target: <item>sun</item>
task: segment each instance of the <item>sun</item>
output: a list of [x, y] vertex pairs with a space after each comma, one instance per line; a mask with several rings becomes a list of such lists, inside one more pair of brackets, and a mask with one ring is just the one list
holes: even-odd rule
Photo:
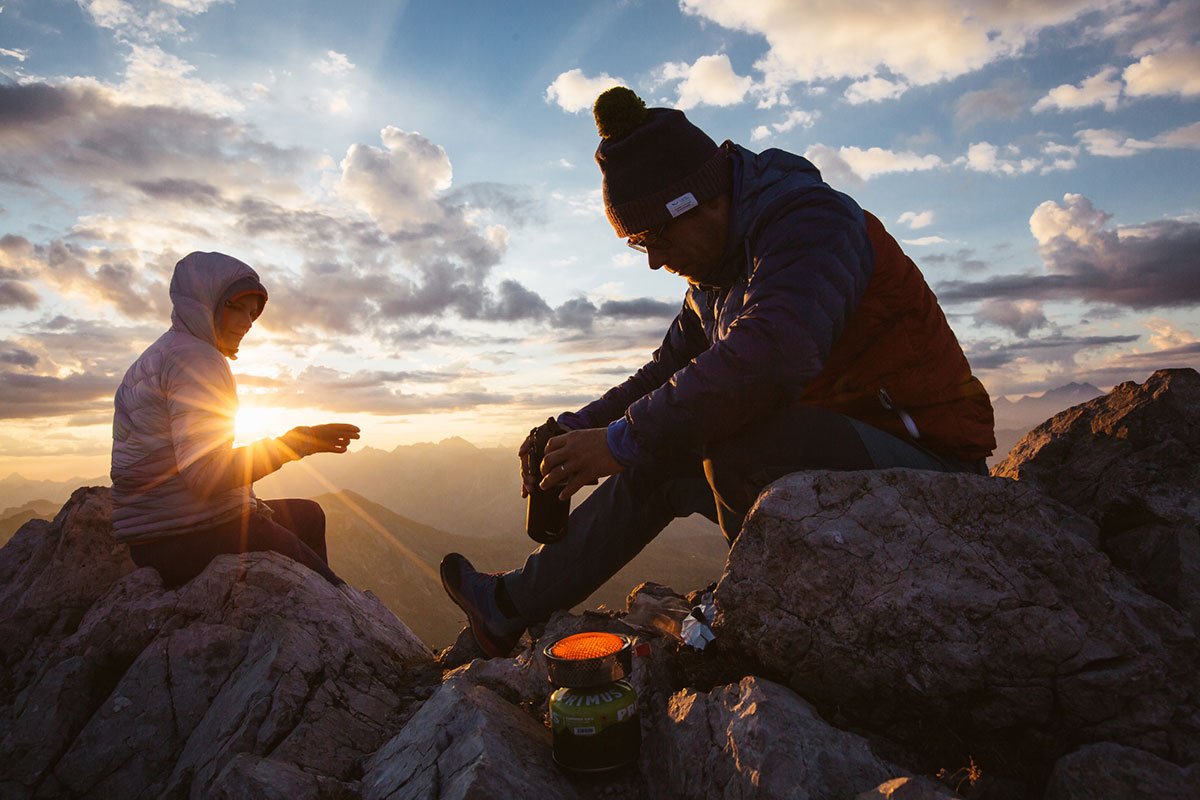
[[251, 404], [241, 404], [235, 418], [235, 444], [239, 445], [246, 444], [259, 439], [281, 435], [287, 431], [288, 427], [283, 423], [284, 410], [267, 406], [262, 406]]

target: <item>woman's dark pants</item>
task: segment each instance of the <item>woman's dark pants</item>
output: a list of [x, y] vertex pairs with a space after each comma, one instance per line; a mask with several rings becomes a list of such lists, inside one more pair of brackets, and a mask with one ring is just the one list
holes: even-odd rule
[[215, 556], [268, 550], [280, 553], [310, 568], [335, 585], [345, 583], [329, 568], [325, 540], [325, 515], [318, 503], [298, 498], [265, 501], [273, 512], [270, 516], [255, 513], [212, 527], [147, 543], [131, 545], [130, 550], [133, 561], [140, 567], [151, 567], [157, 570], [167, 588], [178, 586], [199, 575]]

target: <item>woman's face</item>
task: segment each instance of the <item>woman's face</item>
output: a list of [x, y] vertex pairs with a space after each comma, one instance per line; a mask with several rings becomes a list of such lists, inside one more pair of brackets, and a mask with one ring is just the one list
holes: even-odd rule
[[246, 294], [228, 301], [224, 304], [217, 329], [217, 337], [223, 348], [236, 351], [242, 339], [252, 326], [259, 312], [260, 296], [253, 294]]

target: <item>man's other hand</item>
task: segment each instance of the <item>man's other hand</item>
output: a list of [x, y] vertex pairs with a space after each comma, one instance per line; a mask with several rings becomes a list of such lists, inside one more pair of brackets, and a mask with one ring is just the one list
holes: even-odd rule
[[614, 459], [607, 443], [607, 428], [592, 428], [570, 431], [550, 439], [546, 447], [546, 453], [542, 463], [542, 473], [547, 476], [540, 482], [540, 488], [547, 491], [564, 483], [559, 494], [559, 499], [566, 500], [584, 486], [597, 483], [600, 479], [622, 471], [624, 467]]
[[313, 426], [300, 426], [292, 429], [281, 438], [284, 445], [294, 452], [297, 458], [323, 452], [344, 453], [352, 440], [360, 439], [360, 430], [356, 425], [345, 423], [329, 423]]

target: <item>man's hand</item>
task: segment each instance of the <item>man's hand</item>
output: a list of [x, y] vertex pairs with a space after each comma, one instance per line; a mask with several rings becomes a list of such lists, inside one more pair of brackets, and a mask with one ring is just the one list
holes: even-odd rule
[[301, 426], [294, 428], [280, 438], [284, 445], [292, 451], [298, 458], [322, 452], [342, 453], [346, 451], [351, 441], [359, 438], [360, 429], [356, 425], [344, 423], [329, 423], [315, 426]]
[[565, 482], [558, 499], [567, 500], [583, 486], [596, 483], [599, 479], [623, 471], [624, 467], [614, 459], [608, 446], [606, 427], [570, 431], [550, 439], [546, 446], [546, 454], [542, 464], [542, 471], [546, 476], [540, 483], [540, 489], [549, 490]]

